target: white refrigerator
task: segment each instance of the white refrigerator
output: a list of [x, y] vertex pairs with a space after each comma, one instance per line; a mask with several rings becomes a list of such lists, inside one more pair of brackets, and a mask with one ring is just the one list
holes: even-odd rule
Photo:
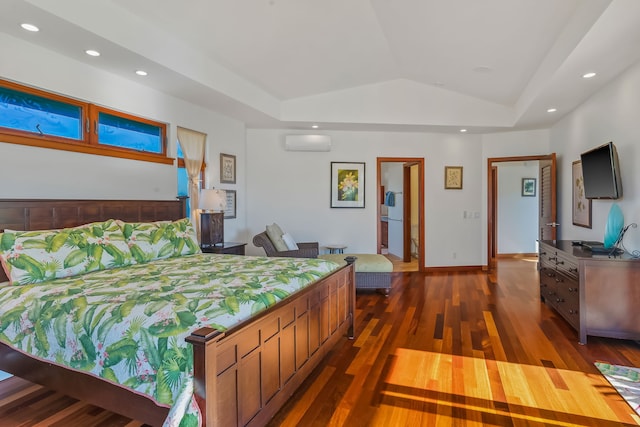
[[395, 202], [393, 206], [388, 206], [388, 249], [389, 253], [402, 258], [404, 254], [403, 251], [404, 246], [403, 243], [403, 195], [401, 191], [399, 192], [394, 192]]

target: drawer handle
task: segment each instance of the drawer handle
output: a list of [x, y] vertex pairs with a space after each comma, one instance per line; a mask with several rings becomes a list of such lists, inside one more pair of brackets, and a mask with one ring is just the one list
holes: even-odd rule
[[549, 257], [548, 260], [551, 261], [557, 261], [557, 257]]
[[560, 277], [559, 277], [555, 279], [556, 283], [560, 283], [564, 282], [564, 279]]
[[576, 310], [570, 309], [569, 312], [571, 314], [578, 314], [578, 310]]
[[557, 261], [556, 264], [560, 265], [564, 265], [564, 261]]
[[555, 277], [556, 275], [556, 273], [554, 272], [549, 272], [545, 274], [549, 277]]
[[547, 254], [547, 252], [541, 252], [540, 255], [542, 256]]
[[557, 298], [556, 301], [557, 303], [564, 302], [564, 299], [562, 298]]
[[569, 272], [577, 273], [578, 272], [578, 268], [569, 268]]
[[570, 292], [575, 292], [578, 290], [575, 288], [569, 287], [568, 290]]
[[548, 291], [547, 294], [548, 296], [552, 296], [556, 293], [552, 291]]

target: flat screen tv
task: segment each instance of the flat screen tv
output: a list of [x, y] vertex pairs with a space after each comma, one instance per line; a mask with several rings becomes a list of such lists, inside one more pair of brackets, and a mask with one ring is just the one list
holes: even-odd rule
[[588, 199], [617, 199], [622, 197], [622, 183], [620, 177], [620, 171], [617, 151], [615, 145], [611, 142], [605, 144], [583, 153], [581, 155], [582, 170], [584, 182], [585, 197]]

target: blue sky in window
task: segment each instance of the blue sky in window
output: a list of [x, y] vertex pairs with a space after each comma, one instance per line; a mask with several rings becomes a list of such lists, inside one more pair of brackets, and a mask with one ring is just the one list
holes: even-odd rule
[[98, 129], [99, 141], [102, 144], [127, 148], [146, 152], [157, 153], [162, 153], [162, 142], [161, 129], [158, 127], [103, 113], [100, 113]]
[[76, 106], [28, 94], [21, 93], [7, 88], [0, 87], [0, 126], [6, 128], [74, 139], [82, 139], [81, 124], [81, 108]]

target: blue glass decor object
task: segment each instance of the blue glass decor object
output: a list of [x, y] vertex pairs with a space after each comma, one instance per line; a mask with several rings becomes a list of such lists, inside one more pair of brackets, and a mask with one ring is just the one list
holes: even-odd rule
[[620, 233], [624, 227], [624, 217], [622, 212], [620, 208], [617, 203], [613, 203], [609, 212], [609, 213], [605, 229], [604, 242], [604, 248], [611, 248], [616, 242], [618, 238]]

